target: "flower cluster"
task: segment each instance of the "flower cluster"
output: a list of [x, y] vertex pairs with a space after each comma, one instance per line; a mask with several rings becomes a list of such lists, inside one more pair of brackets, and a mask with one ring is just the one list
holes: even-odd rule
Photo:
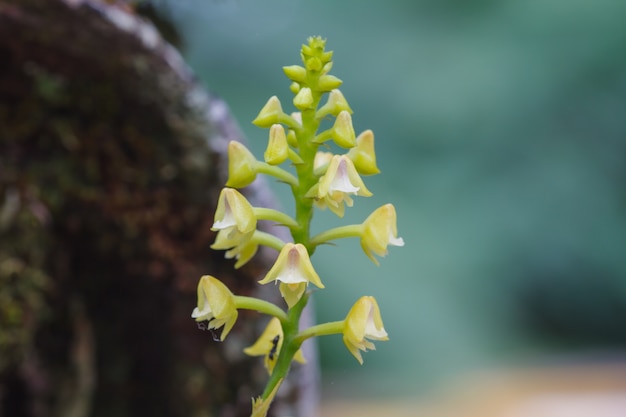
[[[378, 266], [377, 256], [386, 256], [388, 246], [403, 246], [404, 242], [397, 234], [395, 207], [388, 203], [373, 211], [361, 224], [351, 224], [329, 229], [311, 237], [310, 226], [315, 209], [328, 209], [340, 218], [344, 216], [346, 208], [354, 205], [354, 196], [367, 197], [373, 196], [361, 177], [380, 173], [375, 154], [373, 131], [366, 130], [356, 136], [352, 121], [352, 110], [339, 88], [343, 81], [329, 73], [332, 67], [332, 52], [325, 50], [325, 40], [319, 37], [311, 37], [301, 50], [302, 65], [284, 66], [284, 73], [291, 81], [295, 112], [287, 115], [276, 95], [270, 98], [253, 121], [255, 125], [269, 130], [267, 146], [262, 160], [258, 160], [242, 143], [232, 141], [228, 146], [229, 178], [219, 197], [212, 230], [217, 232], [212, 249], [225, 250], [225, 258], [235, 258], [235, 268], [240, 268], [252, 259], [261, 245], [275, 249], [279, 254], [274, 264], [260, 281], [261, 285], [276, 283], [287, 308], [260, 299], [235, 295], [216, 277], [203, 275], [198, 286], [198, 304], [191, 316], [198, 321], [208, 321], [208, 329], [223, 329], [220, 337], [223, 341], [234, 326], [240, 309], [253, 309], [272, 317], [257, 341], [243, 351], [250, 356], [264, 356], [264, 364], [270, 376], [265, 390], [259, 398], [253, 399], [253, 416], [264, 416], [292, 362], [305, 363], [300, 347], [305, 340], [312, 337], [341, 333], [347, 349], [362, 364], [362, 351], [375, 349], [373, 341], [388, 341], [377, 302], [372, 296], [361, 297], [351, 308], [344, 320], [319, 324], [302, 330], [299, 325], [301, 313], [309, 299], [309, 283], [322, 290], [324, 286], [310, 259], [317, 246], [342, 238], [354, 237], [359, 239], [364, 253]], [[253, 206], [239, 190], [250, 185], [259, 174], [269, 175], [290, 186], [294, 198], [295, 212], [293, 217], [277, 210]], [[293, 241], [286, 242], [272, 234], [257, 229], [257, 220], [268, 220], [289, 229]]]

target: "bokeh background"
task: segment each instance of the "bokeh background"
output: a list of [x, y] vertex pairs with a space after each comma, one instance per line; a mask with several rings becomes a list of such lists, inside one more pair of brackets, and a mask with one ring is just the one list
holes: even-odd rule
[[[278, 95], [287, 111], [292, 97], [280, 67], [299, 63], [299, 48], [309, 35], [323, 35], [336, 56], [333, 74], [344, 80], [342, 90], [354, 111], [353, 119], [357, 132], [373, 128], [382, 175], [365, 178], [374, 198], [357, 198], [344, 219], [357, 224], [382, 203], [393, 202], [399, 215], [399, 233], [406, 242], [405, 248], [393, 248], [377, 268], [364, 256], [356, 239], [320, 249], [313, 260], [328, 289], [315, 294], [318, 321], [339, 320], [360, 295], [376, 295], [391, 340], [366, 355], [363, 368], [350, 356], [338, 336], [319, 340], [325, 385], [337, 395], [417, 395], [465, 373], [494, 367], [622, 359], [626, 344], [626, 2], [613, 0], [399, 0], [393, 1], [163, 0], [154, 2], [182, 34], [184, 56], [208, 88], [228, 101], [257, 156], [263, 152], [267, 133], [250, 123], [270, 95]], [[323, 213], [314, 220], [317, 230], [341, 223], [332, 214]], [[273, 184], [287, 212], [293, 207], [284, 187]]]

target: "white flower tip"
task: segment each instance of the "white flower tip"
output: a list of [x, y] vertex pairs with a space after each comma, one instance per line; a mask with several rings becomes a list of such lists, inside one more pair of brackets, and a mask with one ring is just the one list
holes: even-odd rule
[[208, 321], [210, 314], [211, 316], [211, 310], [207, 303], [204, 309], [199, 311], [198, 307], [195, 307], [192, 313], [191, 317], [195, 319], [207, 319]]
[[303, 275], [299, 273], [295, 272], [289, 272], [291, 273], [282, 274], [278, 276], [277, 275], [276, 281], [279, 281], [286, 284], [290, 285], [294, 284], [307, 283], [309, 282], [307, 278]]
[[234, 219], [230, 219], [224, 218], [224, 219], [216, 221], [214, 223], [212, 227], [212, 230], [220, 230], [228, 228], [234, 226], [236, 226], [236, 221], [235, 223]]

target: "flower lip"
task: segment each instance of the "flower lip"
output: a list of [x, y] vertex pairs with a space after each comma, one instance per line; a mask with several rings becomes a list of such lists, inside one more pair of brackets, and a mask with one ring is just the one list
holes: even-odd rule
[[346, 164], [346, 160], [342, 158], [339, 162], [337, 169], [337, 175], [333, 179], [329, 186], [329, 192], [339, 191], [347, 193], [356, 194], [361, 188], [352, 184], [349, 177], [348, 170]]
[[220, 230], [229, 228], [233, 226], [236, 226], [236, 223], [234, 217], [232, 216], [232, 212], [228, 212], [221, 220], [216, 220], [211, 228], [215, 230]]
[[282, 296], [287, 304], [290, 309], [300, 300], [307, 288], [307, 283], [303, 283], [289, 284], [281, 282], [279, 286], [279, 290]]

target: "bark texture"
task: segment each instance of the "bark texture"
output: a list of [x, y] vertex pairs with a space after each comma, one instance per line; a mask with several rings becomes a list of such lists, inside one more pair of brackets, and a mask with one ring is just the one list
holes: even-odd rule
[[[217, 195], [225, 181], [226, 142], [242, 138], [224, 103], [202, 91], [176, 51], [162, 40], [155, 28], [127, 9], [95, 0], [0, 0], [0, 417], [249, 416], [250, 398], [260, 392], [267, 377], [260, 360], [243, 356], [241, 348], [252, 343], [265, 319], [245, 311], [225, 343], [214, 342], [210, 333], [199, 330], [189, 315], [196, 301], [195, 289], [200, 276], [209, 273], [219, 277], [238, 295], [256, 295], [258, 278], [271, 263], [273, 254], [263, 253], [236, 274], [221, 253], [208, 249], [215, 236], [210, 230]], [[278, 408], [293, 415], [300, 394], [295, 381], [288, 381]], [[260, 182], [246, 189], [248, 197], [257, 205], [271, 205], [271, 197]]]

